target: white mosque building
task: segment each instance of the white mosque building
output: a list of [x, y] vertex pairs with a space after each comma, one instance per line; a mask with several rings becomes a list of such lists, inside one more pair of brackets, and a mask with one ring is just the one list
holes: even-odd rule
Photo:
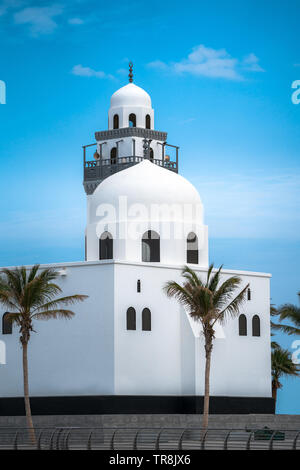
[[[183, 265], [188, 264], [201, 276], [205, 277], [209, 264], [207, 228], [204, 224], [203, 211], [200, 195], [193, 185], [178, 173], [178, 147], [167, 143], [167, 133], [154, 129], [154, 112], [149, 94], [134, 84], [130, 66], [129, 83], [112, 94], [108, 116], [108, 130], [95, 133], [96, 143], [84, 147], [84, 186], [87, 196], [86, 254], [85, 261], [51, 265], [60, 272], [59, 283], [65, 295], [78, 293], [88, 295], [88, 299], [74, 307], [75, 317], [70, 321], [60, 320], [36, 323], [37, 334], [32, 334], [29, 350], [30, 392], [34, 414], [166, 413], [201, 413], [203, 400], [205, 359], [203, 341], [199, 326], [175, 300], [167, 298], [161, 287], [170, 279], [182, 282], [181, 273]], [[223, 278], [239, 274], [244, 285], [249, 284], [248, 294], [240, 315], [218, 328], [213, 350], [211, 380], [211, 413], [274, 413], [274, 405], [271, 395], [270, 302], [270, 274], [224, 269]], [[0, 339], [6, 346], [6, 365], [0, 365], [0, 415], [15, 415], [24, 413], [21, 352], [18, 346], [18, 329], [9, 325], [2, 311], [2, 329]], [[94, 158], [88, 159], [89, 152], [95, 150]]]

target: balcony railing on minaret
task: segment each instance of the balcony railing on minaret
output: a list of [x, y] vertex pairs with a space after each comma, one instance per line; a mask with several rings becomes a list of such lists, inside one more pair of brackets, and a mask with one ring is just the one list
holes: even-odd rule
[[[91, 160], [87, 160], [87, 149], [97, 145], [97, 143], [89, 144], [83, 146], [84, 181], [83, 182], [85, 190], [87, 194], [92, 194], [98, 185], [109, 176], [139, 163], [145, 159], [147, 159], [154, 164], [174, 172], [178, 173], [179, 147], [166, 143], [159, 144], [162, 146], [162, 157], [159, 159], [155, 158], [151, 158], [149, 152], [150, 146], [145, 144], [144, 147], [144, 155], [135, 155], [118, 157], [110, 159], [111, 158], [103, 158], [102, 153], [102, 147], [99, 148], [101, 153], [97, 159]], [[175, 149], [176, 153], [176, 158], [174, 161], [170, 160], [168, 156], [165, 155], [165, 147], [171, 147]]]

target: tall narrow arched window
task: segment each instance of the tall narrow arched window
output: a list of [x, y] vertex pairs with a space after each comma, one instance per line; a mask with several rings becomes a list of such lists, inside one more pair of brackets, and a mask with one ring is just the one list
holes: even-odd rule
[[117, 114], [115, 114], [113, 118], [113, 129], [119, 129], [119, 115]]
[[149, 230], [145, 232], [142, 238], [142, 261], [145, 262], [160, 262], [160, 238], [157, 232]]
[[129, 116], [129, 127], [136, 127], [136, 115], [132, 113]]
[[188, 233], [187, 242], [187, 263], [198, 264], [199, 260], [198, 243], [198, 239], [197, 235], [193, 232]]
[[111, 149], [110, 156], [110, 160], [111, 164], [116, 164], [117, 160], [117, 149], [118, 148], [114, 147]]
[[147, 114], [145, 118], [145, 125], [146, 129], [151, 129], [151, 118], [149, 114]]
[[150, 161], [153, 161], [154, 157], [154, 152], [152, 148], [150, 148]]
[[144, 308], [142, 312], [142, 330], [145, 331], [151, 331], [151, 312], [148, 308]]
[[258, 315], [254, 315], [252, 319], [252, 336], [260, 337], [259, 336], [261, 335], [260, 330], [260, 319]]
[[239, 317], [238, 321], [239, 323], [239, 336], [247, 336], [247, 319], [245, 315], [243, 314], [242, 313]]
[[134, 308], [133, 307], [129, 307], [127, 310], [126, 317], [126, 326], [127, 330], [136, 330], [136, 312]]
[[12, 322], [10, 318], [8, 316], [8, 312], [7, 312], [3, 314], [2, 319], [2, 333], [3, 335], [8, 334], [12, 334]]
[[113, 239], [112, 235], [108, 232], [103, 232], [99, 240], [99, 259], [102, 260], [109, 259], [113, 259]]

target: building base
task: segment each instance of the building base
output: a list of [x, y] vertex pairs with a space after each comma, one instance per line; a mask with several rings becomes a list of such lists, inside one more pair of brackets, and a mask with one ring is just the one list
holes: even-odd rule
[[[78, 396], [36, 397], [31, 398], [32, 415], [96, 415], [119, 414], [202, 414], [203, 410], [203, 396], [122, 396]], [[210, 414], [275, 414], [275, 409], [274, 399], [266, 397], [235, 397], [213, 396], [210, 399]], [[8, 398], [0, 398], [0, 416], [23, 416], [25, 413], [23, 397], [10, 397]]]

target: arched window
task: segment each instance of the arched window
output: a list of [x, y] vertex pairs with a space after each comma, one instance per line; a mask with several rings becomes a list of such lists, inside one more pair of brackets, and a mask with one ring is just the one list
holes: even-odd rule
[[129, 116], [129, 127], [136, 127], [136, 115], [132, 113]]
[[146, 129], [150, 129], [151, 127], [151, 119], [149, 114], [147, 114], [145, 118], [145, 125]]
[[112, 235], [108, 232], [103, 232], [99, 240], [99, 259], [102, 260], [109, 259], [113, 259], [113, 240]]
[[113, 129], [119, 129], [119, 115], [117, 114], [115, 114], [113, 118]]
[[133, 307], [129, 307], [127, 310], [126, 319], [126, 326], [127, 330], [136, 330], [136, 312], [134, 308]]
[[116, 164], [117, 160], [117, 149], [118, 148], [114, 147], [111, 149], [110, 156], [110, 160], [111, 164]]
[[142, 238], [142, 261], [145, 262], [160, 262], [160, 238], [156, 231], [147, 230], [149, 231], [145, 232]]
[[142, 330], [145, 331], [151, 331], [151, 313], [149, 309], [148, 308], [144, 308], [142, 312]]
[[188, 233], [187, 242], [187, 263], [198, 264], [199, 260], [198, 249], [198, 239], [197, 235], [193, 232]]
[[154, 157], [154, 152], [152, 148], [150, 148], [150, 161], [153, 161]]
[[252, 336], [260, 337], [260, 319], [258, 315], [254, 315], [252, 319]]
[[12, 322], [10, 318], [8, 316], [8, 312], [7, 312], [3, 314], [2, 319], [2, 333], [3, 335], [8, 334], [12, 334]]
[[245, 315], [243, 314], [242, 313], [239, 317], [239, 336], [247, 336], [247, 319]]

